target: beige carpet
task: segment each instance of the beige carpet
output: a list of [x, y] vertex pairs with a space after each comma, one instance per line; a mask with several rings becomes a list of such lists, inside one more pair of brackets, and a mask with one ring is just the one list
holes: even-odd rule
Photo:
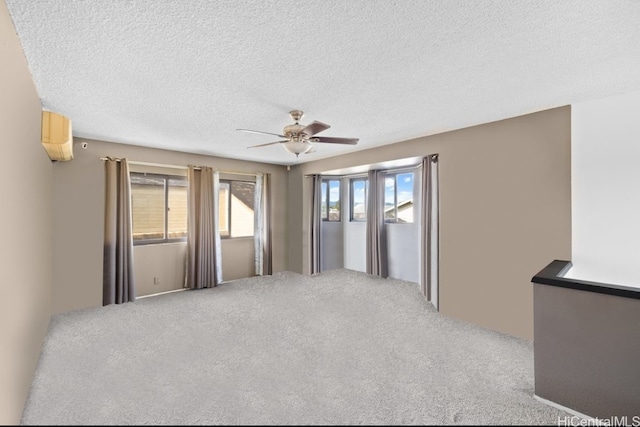
[[389, 279], [385, 280], [344, 269], [309, 277], [288, 272], [231, 282], [212, 289], [179, 292], [139, 300], [133, 303], [82, 310], [53, 317], [23, 416], [22, 424], [186, 424], [337, 424], [341, 425], [366, 424], [557, 424], [558, 418], [567, 415], [533, 399], [533, 349], [531, 343], [448, 318], [436, 312], [421, 296], [416, 284]]

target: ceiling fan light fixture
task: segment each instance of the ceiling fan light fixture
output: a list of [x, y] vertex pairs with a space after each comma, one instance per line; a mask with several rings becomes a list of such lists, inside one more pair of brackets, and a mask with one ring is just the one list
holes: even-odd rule
[[307, 152], [312, 148], [312, 144], [305, 140], [299, 141], [291, 140], [283, 144], [285, 149], [291, 153], [296, 155], [303, 154]]

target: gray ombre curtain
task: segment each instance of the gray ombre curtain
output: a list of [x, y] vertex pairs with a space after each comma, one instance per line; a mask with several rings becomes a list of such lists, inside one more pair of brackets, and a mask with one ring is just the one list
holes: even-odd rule
[[219, 220], [218, 203], [218, 176], [211, 167], [205, 167], [197, 168], [189, 165], [187, 173], [188, 183], [188, 222], [187, 245], [187, 262], [185, 286], [192, 289], [209, 288], [217, 286], [222, 280], [220, 237], [218, 227]]
[[310, 220], [311, 220], [310, 229], [310, 274], [321, 273], [321, 226], [322, 222], [321, 213], [321, 187], [322, 179], [321, 175], [316, 174], [311, 176], [312, 193]]
[[132, 213], [131, 206], [131, 191], [129, 171], [129, 167], [126, 159], [119, 160], [108, 158], [105, 162], [105, 215], [104, 238], [103, 267], [103, 305], [118, 304], [135, 301], [135, 292], [133, 266]]
[[257, 174], [256, 179], [254, 201], [254, 217], [255, 225], [254, 229], [255, 263], [255, 275], [271, 275], [272, 271], [271, 210], [271, 178], [269, 174]]
[[384, 213], [385, 171], [370, 170], [368, 174], [369, 191], [367, 205], [366, 257], [366, 273], [386, 278], [388, 275], [387, 242]]
[[438, 194], [438, 155], [434, 154], [424, 158], [422, 162], [421, 216], [420, 220], [421, 234], [420, 242], [421, 250], [420, 283], [421, 291], [427, 300], [432, 302], [437, 310], [439, 307], [438, 278], [439, 274], [438, 270], [439, 258], [439, 217]]

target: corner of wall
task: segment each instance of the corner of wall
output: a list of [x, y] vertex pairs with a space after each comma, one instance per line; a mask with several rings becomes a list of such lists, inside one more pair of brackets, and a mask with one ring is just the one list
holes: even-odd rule
[[0, 383], [0, 424], [16, 425], [20, 423], [23, 410], [32, 382], [51, 317], [53, 213], [52, 184], [53, 177], [52, 164], [42, 147], [40, 139], [42, 107], [19, 39], [4, 1], [0, 1], [0, 91], [0, 114], [3, 118], [3, 142], [12, 159], [4, 163], [0, 171], [1, 180], [12, 185], [6, 185], [3, 191], [3, 200], [12, 208], [1, 210], [3, 228], [2, 250], [3, 280], [5, 284], [0, 302]]

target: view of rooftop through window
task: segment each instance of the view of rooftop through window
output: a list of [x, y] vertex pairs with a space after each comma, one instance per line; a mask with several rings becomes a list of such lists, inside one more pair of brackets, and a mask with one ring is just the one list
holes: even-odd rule
[[393, 174], [385, 176], [385, 220], [392, 222], [405, 223], [413, 223], [413, 194], [414, 176], [413, 172], [406, 172], [404, 173]]
[[330, 180], [323, 180], [321, 184], [321, 218], [326, 221], [341, 221], [340, 212], [340, 180], [336, 179], [332, 179]]
[[351, 179], [351, 221], [366, 221], [366, 195], [368, 184], [368, 180], [365, 178]]
[[[414, 171], [402, 172], [390, 173], [385, 176], [384, 211], [384, 217], [387, 222], [404, 223], [414, 223], [414, 208], [413, 204], [414, 192]], [[341, 221], [340, 211], [341, 207], [341, 180], [326, 178], [321, 183], [320, 193], [321, 199], [321, 218], [325, 221]], [[349, 220], [355, 222], [366, 221], [366, 209], [368, 186], [368, 180], [365, 176], [349, 179], [349, 194], [348, 198], [349, 206]]]
[[134, 241], [148, 241], [161, 242], [185, 239], [187, 234], [187, 181], [183, 178], [149, 174], [131, 173], [132, 228]]
[[[135, 244], [162, 243], [185, 240], [187, 235], [187, 179], [183, 177], [138, 173], [132, 172], [131, 179], [132, 223], [133, 239]], [[243, 181], [224, 181], [219, 183], [219, 230], [222, 238], [250, 237], [254, 235], [254, 205], [255, 183]]]
[[221, 181], [219, 187], [219, 228], [221, 237], [226, 238], [249, 237], [254, 235], [254, 208], [255, 186], [255, 182], [237, 181]]

